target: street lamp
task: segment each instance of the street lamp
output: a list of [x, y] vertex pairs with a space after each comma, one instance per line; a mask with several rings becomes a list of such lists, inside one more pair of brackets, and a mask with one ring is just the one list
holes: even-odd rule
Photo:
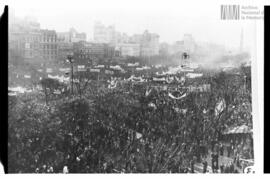
[[71, 86], [72, 96], [73, 94], [73, 66], [74, 60], [72, 54], [68, 55], [67, 56], [67, 60], [65, 60], [71, 64]]

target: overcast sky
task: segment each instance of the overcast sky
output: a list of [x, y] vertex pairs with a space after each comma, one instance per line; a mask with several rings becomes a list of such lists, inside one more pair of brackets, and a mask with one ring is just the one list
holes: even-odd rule
[[[239, 47], [241, 28], [243, 28], [244, 34], [244, 47], [251, 47], [254, 40], [254, 21], [220, 21], [220, 4], [212, 3], [218, 1], [196, 1], [192, 0], [184, 1], [165, 0], [161, 1], [153, 0], [80, 0], [67, 1], [59, 0], [9, 0], [8, 3], [14, 10], [16, 16], [20, 17], [29, 16], [35, 16], [42, 28], [51, 29], [61, 32], [68, 31], [70, 27], [74, 27], [78, 32], [86, 32], [88, 41], [93, 39], [93, 26], [95, 21], [100, 21], [106, 25], [115, 25], [116, 30], [131, 35], [135, 33], [142, 33], [146, 28], [151, 32], [160, 34], [160, 42], [165, 42], [172, 43], [178, 40], [182, 40], [183, 35], [186, 33], [192, 34], [196, 41], [211, 42], [216, 43], [230, 47]], [[227, 0], [225, 4], [230, 4]]]

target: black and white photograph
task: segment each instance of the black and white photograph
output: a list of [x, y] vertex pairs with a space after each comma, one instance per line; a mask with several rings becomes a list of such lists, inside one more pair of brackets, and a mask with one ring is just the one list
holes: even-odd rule
[[257, 161], [254, 153], [255, 133], [255, 123], [259, 121], [258, 117], [254, 117], [253, 90], [254, 81], [253, 65], [259, 61], [256, 55], [256, 23], [263, 22], [263, 7], [252, 4], [213, 4], [193, 7], [195, 3], [142, 1], [128, 1], [116, 0], [111, 2], [103, 0], [95, 1], [13, 1], [9, 5], [8, 24], [8, 173], [58, 173], [62, 174], [79, 173], [97, 174], [114, 173], [169, 173], [185, 174], [256, 173], [254, 166]]

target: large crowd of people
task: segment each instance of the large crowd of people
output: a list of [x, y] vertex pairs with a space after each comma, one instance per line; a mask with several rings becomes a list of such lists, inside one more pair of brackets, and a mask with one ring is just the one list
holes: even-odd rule
[[[242, 110], [243, 101], [250, 104], [250, 91], [242, 89], [244, 84], [223, 73], [219, 73], [202, 80], [193, 79], [170, 88], [171, 83], [163, 83], [151, 81], [148, 76], [146, 81], [133, 81], [120, 77], [103, 80], [92, 79], [78, 96], [75, 89], [74, 96], [63, 92], [63, 96], [48, 103], [46, 109], [38, 107], [42, 100], [21, 100], [26, 97], [17, 96], [17, 101], [10, 110], [10, 130], [10, 157], [9, 168], [10, 172], [62, 173], [195, 173], [197, 164], [201, 163], [203, 167], [202, 173], [209, 172], [208, 165], [212, 167], [212, 172], [231, 173], [240, 172], [236, 168], [241, 168], [240, 157], [248, 159], [253, 158], [252, 147], [245, 149], [245, 140], [234, 141], [233, 137], [223, 134], [224, 130], [232, 125], [236, 126], [244, 124], [252, 128], [251, 110]], [[182, 88], [187, 85], [203, 83], [211, 84], [211, 91], [191, 92]], [[224, 164], [219, 158], [226, 154], [228, 158], [234, 158], [232, 162]], [[224, 99], [225, 107], [216, 112], [217, 104]], [[225, 142], [231, 138], [232, 142], [228, 146]], [[181, 75], [175, 75], [176, 79], [180, 79]], [[29, 128], [30, 123], [33, 128]]]

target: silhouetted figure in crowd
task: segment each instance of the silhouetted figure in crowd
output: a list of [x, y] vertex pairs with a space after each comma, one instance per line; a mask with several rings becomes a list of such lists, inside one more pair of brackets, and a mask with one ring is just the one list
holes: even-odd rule
[[224, 165], [222, 165], [224, 164], [220, 165], [220, 172], [223, 173], [224, 173]]
[[224, 152], [224, 147], [222, 143], [220, 146], [220, 155], [223, 156]]
[[203, 173], [206, 173], [207, 172], [207, 168], [208, 164], [206, 160], [204, 160], [203, 163]]
[[190, 163], [191, 173], [194, 173], [194, 168], [195, 162], [194, 158], [193, 158]]

